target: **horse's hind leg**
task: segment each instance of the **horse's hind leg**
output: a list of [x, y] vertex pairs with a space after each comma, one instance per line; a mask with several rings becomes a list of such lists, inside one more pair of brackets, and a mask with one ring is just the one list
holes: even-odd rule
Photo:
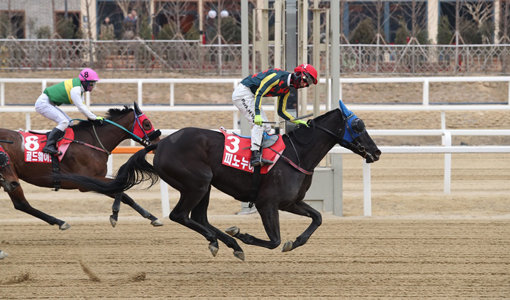
[[65, 230], [71, 227], [70, 225], [64, 221], [61, 220], [40, 211], [32, 207], [26, 199], [23, 192], [21, 186], [16, 186], [18, 187], [8, 193], [14, 205], [15, 209], [22, 211], [40, 219], [52, 225], [58, 224], [60, 230]]
[[260, 239], [246, 233], [241, 233], [238, 227], [234, 226], [227, 229], [226, 232], [231, 235], [239, 239], [243, 242], [247, 244], [259, 246], [264, 247], [269, 249], [273, 249], [280, 245], [280, 231], [278, 209], [275, 207], [267, 205], [261, 207], [257, 206], [257, 209], [261, 217], [266, 233], [270, 239], [269, 241]]
[[[201, 200], [207, 192], [200, 188], [196, 188], [190, 191], [181, 191], [181, 195], [179, 201], [173, 209], [170, 214], [170, 219], [199, 233], [203, 236], [210, 242], [209, 247], [210, 250], [213, 255], [216, 255], [218, 247], [217, 236], [214, 231], [209, 228], [210, 226], [205, 225], [200, 223], [194, 219], [189, 218], [190, 213]], [[195, 214], [195, 218], [199, 218], [197, 214]], [[201, 219], [202, 221], [205, 219]]]
[[143, 208], [125, 193], [115, 194], [115, 199], [112, 208], [112, 214], [110, 217], [110, 221], [113, 227], [115, 227], [118, 217], [118, 213], [120, 205], [119, 200], [131, 207], [141, 215], [145, 218], [150, 219], [153, 226], [162, 226], [163, 224], [159, 219], [149, 212]]
[[287, 241], [282, 248], [282, 252], [286, 252], [294, 249], [305, 244], [310, 237], [321, 224], [322, 220], [321, 214], [303, 201], [299, 201], [299, 202], [293, 205], [286, 208], [285, 210], [292, 213], [312, 218], [312, 222], [306, 230], [302, 234], [298, 236], [294, 242], [290, 241]]
[[[191, 212], [191, 219], [205, 226], [216, 234], [217, 238], [234, 250], [234, 256], [244, 261], [245, 257], [244, 253], [242, 249], [236, 241], [236, 240], [231, 237], [212, 225], [208, 221], [207, 214], [207, 210], [210, 198], [210, 186], [209, 191], [204, 195], [202, 199], [198, 204]], [[217, 247], [210, 246], [210, 249], [215, 257], [218, 250]]]

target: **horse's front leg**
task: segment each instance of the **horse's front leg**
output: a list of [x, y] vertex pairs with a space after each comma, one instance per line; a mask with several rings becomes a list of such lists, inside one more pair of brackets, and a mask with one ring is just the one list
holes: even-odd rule
[[310, 237], [321, 224], [322, 222], [322, 218], [321, 214], [303, 201], [302, 200], [293, 205], [285, 208], [286, 211], [299, 215], [309, 217], [312, 219], [312, 223], [308, 227], [302, 234], [298, 236], [294, 242], [290, 241], [285, 242], [281, 252], [286, 252], [294, 249], [305, 244]]
[[240, 229], [235, 226], [231, 227], [226, 230], [227, 233], [239, 239], [243, 242], [247, 244], [259, 246], [264, 247], [269, 249], [273, 249], [279, 246], [281, 242], [280, 235], [279, 215], [277, 207], [265, 205], [261, 207], [256, 205], [256, 207], [261, 217], [266, 233], [270, 240], [268, 241], [257, 238], [249, 234], [245, 233], [240, 233]]
[[32, 207], [26, 199], [24, 195], [23, 191], [21, 187], [18, 182], [17, 187], [12, 190], [8, 193], [13, 203], [15, 209], [22, 211], [42, 220], [46, 222], [51, 225], [58, 225], [60, 230], [65, 230], [71, 227], [69, 224], [62, 220], [58, 219]]

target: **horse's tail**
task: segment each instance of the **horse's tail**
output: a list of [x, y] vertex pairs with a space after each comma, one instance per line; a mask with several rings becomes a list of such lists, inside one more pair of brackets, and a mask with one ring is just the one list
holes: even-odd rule
[[62, 174], [57, 176], [58, 179], [72, 181], [78, 183], [83, 188], [105, 194], [115, 194], [123, 192], [140, 183], [145, 181], [150, 180], [150, 186], [154, 185], [158, 180], [158, 176], [153, 166], [145, 160], [146, 154], [151, 151], [157, 148], [158, 144], [153, 144], [137, 152], [132, 156], [128, 160], [125, 164], [120, 167], [114, 180], [106, 182], [86, 176], [71, 174]]

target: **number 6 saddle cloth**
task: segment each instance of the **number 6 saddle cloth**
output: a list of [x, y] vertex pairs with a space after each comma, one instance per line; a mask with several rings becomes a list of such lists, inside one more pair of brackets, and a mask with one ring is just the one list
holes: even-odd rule
[[[19, 131], [23, 138], [24, 158], [24, 162], [45, 163], [52, 163], [51, 155], [47, 153], [42, 152], [42, 150], [46, 144], [47, 139], [47, 135], [31, 131], [23, 131]], [[64, 137], [57, 142], [57, 147], [60, 152], [59, 161], [63, 161], [62, 160], [69, 146], [72, 142], [74, 138], [74, 132], [71, 128], [67, 128], [65, 132]]]
[[[232, 133], [228, 133], [223, 127], [219, 130], [225, 135], [225, 139], [222, 163], [224, 165], [244, 171], [253, 173], [254, 169], [250, 164], [251, 152], [251, 141], [250, 137], [245, 137]], [[285, 145], [281, 135], [274, 135], [278, 137], [275, 143], [269, 147], [263, 149], [262, 154], [263, 158], [273, 161], [275, 163], [268, 165], [264, 165], [259, 173], [264, 174], [268, 173], [278, 160], [285, 149]]]

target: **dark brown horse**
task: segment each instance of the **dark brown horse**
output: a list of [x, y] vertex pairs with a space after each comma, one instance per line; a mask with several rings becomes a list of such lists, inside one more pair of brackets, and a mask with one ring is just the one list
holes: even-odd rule
[[[160, 130], [155, 130], [150, 121], [134, 102], [134, 108], [110, 109], [103, 124], [99, 124], [89, 121], [82, 121], [78, 124], [70, 127], [74, 130], [74, 139], [59, 165], [61, 174], [75, 173], [93, 177], [105, 181], [112, 180], [105, 177], [107, 170], [107, 162], [109, 153], [125, 139], [131, 138], [145, 145], [149, 145], [151, 140], [159, 141]], [[57, 184], [52, 177], [53, 168], [51, 163], [26, 163], [24, 157], [24, 147], [23, 138], [19, 132], [0, 128], [0, 139], [5, 142], [0, 144], [4, 151], [0, 153], [0, 185], [9, 195], [15, 208], [45, 221], [51, 225], [57, 224], [61, 230], [69, 229], [70, 225], [64, 221], [49, 215], [32, 207], [25, 197], [19, 181], [21, 179], [36, 186], [52, 188]], [[113, 193], [108, 196], [115, 198], [110, 219], [112, 226], [115, 226], [121, 201], [134, 209], [144, 217], [149, 219], [154, 226], [163, 225], [156, 217], [141, 207], [125, 193]], [[75, 184], [69, 182], [60, 184], [62, 189], [78, 189], [79, 187]], [[86, 189], [79, 188], [83, 193]]]
[[[152, 179], [152, 184], [159, 177], [181, 193], [180, 199], [170, 214], [170, 219], [179, 223], [201, 234], [210, 242], [209, 248], [214, 256], [218, 250], [217, 238], [234, 250], [234, 256], [244, 260], [244, 253], [232, 235], [245, 243], [273, 249], [281, 243], [278, 209], [311, 218], [313, 223], [294, 241], [285, 242], [282, 251], [289, 251], [306, 243], [310, 236], [322, 224], [321, 214], [303, 201], [306, 192], [311, 185], [312, 175], [310, 174], [336, 143], [351, 150], [365, 159], [367, 163], [377, 161], [382, 154], [367, 132], [362, 120], [344, 106], [340, 100], [340, 108], [336, 109], [309, 121], [309, 127], [300, 127], [283, 136], [286, 147], [281, 157], [268, 174], [262, 175], [258, 189], [254, 190], [252, 184], [254, 176], [250, 173], [228, 167], [222, 164], [224, 141], [224, 135], [219, 132], [196, 128], [185, 128], [134, 154], [119, 170], [115, 180], [107, 183], [82, 176], [73, 175], [61, 176], [61, 179], [77, 182], [89, 189], [103, 193], [114, 193], [124, 191], [146, 179]], [[235, 226], [227, 229], [228, 235], [208, 223], [207, 214], [211, 185], [240, 201], [254, 203], [260, 215], [269, 240], [263, 240], [242, 232]], [[145, 159], [146, 153], [156, 149], [152, 167]]]

